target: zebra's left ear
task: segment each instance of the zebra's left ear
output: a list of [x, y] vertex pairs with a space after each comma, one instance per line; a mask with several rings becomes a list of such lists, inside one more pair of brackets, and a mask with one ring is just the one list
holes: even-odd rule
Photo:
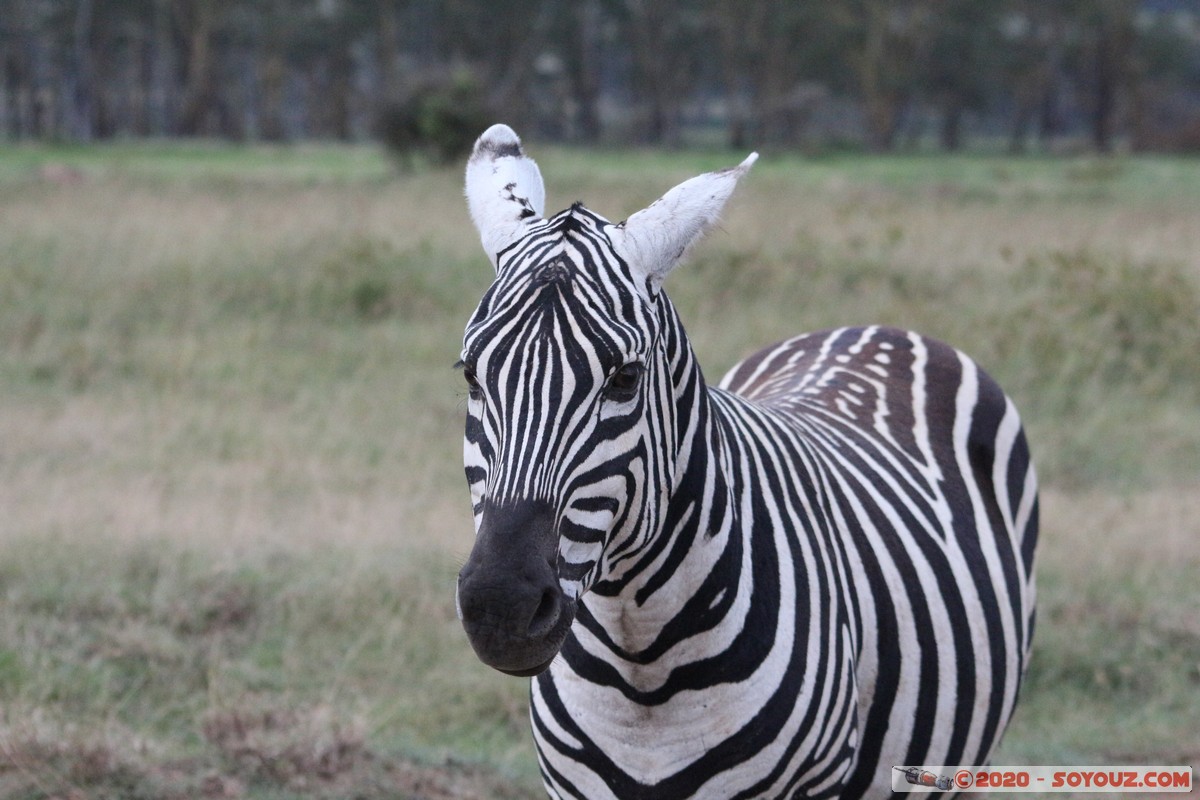
[[664, 278], [683, 258], [687, 252], [718, 220], [720, 213], [740, 178], [747, 173], [759, 156], [753, 152], [738, 166], [697, 176], [674, 187], [647, 208], [632, 215], [624, 223], [610, 228], [609, 235], [614, 247], [636, 276], [643, 278], [647, 293], [652, 297], [657, 294]]
[[529, 224], [540, 220], [544, 212], [545, 193], [542, 177], [536, 163], [524, 154], [519, 137], [511, 128], [501, 123], [487, 129], [476, 142], [466, 168], [465, 192], [471, 216], [480, 235], [483, 246], [494, 266], [498, 267], [498, 254], [523, 236]]

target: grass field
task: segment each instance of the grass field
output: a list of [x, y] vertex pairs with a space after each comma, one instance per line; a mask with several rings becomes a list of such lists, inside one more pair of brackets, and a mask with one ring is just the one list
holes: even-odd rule
[[[10, 147], [0, 150], [0, 797], [531, 798], [540, 796], [521, 682], [477, 663], [453, 614], [453, 576], [471, 544], [471, 521], [459, 454], [464, 394], [455, 370], [463, 325], [491, 272], [469, 222], [457, 170], [396, 176], [371, 149], [125, 145], [87, 149]], [[917, 329], [968, 350], [1007, 388], [1023, 411], [1044, 485], [1039, 624], [1027, 686], [996, 763], [1200, 763], [1200, 161], [1161, 159], [1068, 160], [916, 157], [762, 159], [732, 201], [722, 226], [667, 283], [712, 380], [757, 345], [824, 326], [876, 321]], [[616, 220], [645, 205], [676, 181], [741, 158], [714, 153], [580, 152], [537, 148], [553, 209], [579, 199]]]

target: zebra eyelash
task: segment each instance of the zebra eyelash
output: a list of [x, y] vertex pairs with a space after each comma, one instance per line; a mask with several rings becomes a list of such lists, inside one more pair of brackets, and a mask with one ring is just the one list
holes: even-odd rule
[[482, 396], [482, 388], [477, 380], [473, 366], [467, 365], [463, 359], [459, 359], [451, 368], [461, 371], [468, 385], [468, 397], [474, 400], [479, 400]]

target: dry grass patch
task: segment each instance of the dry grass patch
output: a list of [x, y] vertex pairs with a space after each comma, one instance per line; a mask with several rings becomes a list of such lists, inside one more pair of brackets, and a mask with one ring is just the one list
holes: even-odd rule
[[1022, 698], [997, 763], [1117, 763], [1194, 764], [1200, 756], [1200, 730], [1194, 724], [1200, 717], [1200, 629], [1194, 609], [1200, 608], [1200, 548], [1200, 482], [1138, 492], [1088, 491], [1069, 494], [1051, 489], [1043, 494], [1043, 529], [1038, 562], [1039, 609], [1033, 656]]
[[383, 757], [365, 746], [361, 722], [339, 720], [337, 713], [326, 707], [302, 709], [242, 709], [208, 713], [203, 722], [203, 736], [213, 749], [206, 757], [170, 758], [132, 730], [110, 723], [99, 729], [52, 722], [36, 711], [16, 725], [0, 725], [0, 796], [7, 798], [78, 800], [99, 797], [118, 797], [124, 800], [238, 800], [256, 797], [385, 800], [528, 800], [535, 795], [494, 770], [454, 760], [428, 764], [401, 757]]

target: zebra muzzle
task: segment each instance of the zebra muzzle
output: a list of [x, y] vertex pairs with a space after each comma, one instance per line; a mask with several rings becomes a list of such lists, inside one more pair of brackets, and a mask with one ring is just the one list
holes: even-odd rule
[[575, 604], [562, 590], [556, 568], [558, 545], [553, 512], [545, 503], [487, 507], [473, 549], [459, 575], [457, 596], [459, 615], [471, 645], [482, 662], [507, 674], [522, 676], [536, 675], [546, 669], [561, 647], [574, 618]]

